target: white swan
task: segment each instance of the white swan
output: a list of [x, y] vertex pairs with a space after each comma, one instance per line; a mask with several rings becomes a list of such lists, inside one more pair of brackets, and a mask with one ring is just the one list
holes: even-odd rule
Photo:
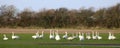
[[90, 33], [86, 33], [86, 39], [90, 40], [91, 38]]
[[82, 33], [82, 35], [81, 39], [84, 40], [84, 33]]
[[75, 38], [71, 37], [68, 37], [67, 40], [73, 40]]
[[31, 37], [34, 39], [38, 39], [39, 37], [39, 31], [35, 33], [36, 34]]
[[116, 39], [117, 38], [113, 35], [115, 34], [112, 34], [112, 40]]
[[66, 39], [68, 37], [68, 33], [66, 32], [65, 31], [65, 36], [64, 34], [62, 38]]
[[109, 34], [108, 39], [111, 40], [112, 40], [112, 35], [110, 31]]
[[98, 32], [97, 33], [97, 39], [99, 40], [103, 38], [100, 36]]
[[81, 34], [79, 31], [79, 40], [84, 40], [84, 33]]
[[79, 33], [79, 38], [81, 41], [81, 36], [82, 36], [80, 32]]
[[[50, 35], [49, 36], [50, 39], [54, 39], [54, 31], [52, 32], [52, 30], [50, 30]], [[53, 34], [52, 33], [53, 33]]]
[[117, 39], [116, 38], [110, 31], [109, 33], [108, 39], [111, 40]]
[[57, 32], [54, 33], [56, 33], [55, 40], [58, 40], [56, 41], [60, 40], [60, 37], [58, 33], [58, 29]]
[[4, 36], [3, 40], [8, 40], [8, 39], [5, 34], [2, 35]]
[[43, 38], [44, 36], [44, 32], [43, 30], [40, 36], [39, 34], [39, 38]]
[[12, 39], [19, 39], [19, 36], [15, 35], [13, 31], [12, 33]]
[[97, 39], [97, 34], [95, 35], [93, 31], [92, 33], [92, 39]]
[[73, 33], [72, 36], [68, 37], [67, 40], [73, 40], [75, 37]]

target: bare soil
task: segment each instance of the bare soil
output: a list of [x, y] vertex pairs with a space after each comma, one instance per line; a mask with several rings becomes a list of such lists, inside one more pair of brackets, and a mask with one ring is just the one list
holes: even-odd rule
[[[21, 29], [17, 29], [5, 28], [0, 28], [0, 33], [9, 33], [13, 32], [18, 33], [34, 33], [38, 31], [41, 31], [39, 32], [44, 31], [45, 33], [49, 33], [50, 31], [50, 29], [26, 29], [22, 28], [24, 29], [19, 28]], [[64, 33], [66, 31], [70, 33], [81, 32], [89, 32], [96, 31], [102, 33], [106, 33], [111, 32], [116, 33], [120, 33], [120, 30], [107, 30], [109, 29], [105, 30], [96, 30], [84, 29], [83, 30], [79, 29], [51, 29], [55, 31], [58, 30], [60, 34], [61, 33]]]

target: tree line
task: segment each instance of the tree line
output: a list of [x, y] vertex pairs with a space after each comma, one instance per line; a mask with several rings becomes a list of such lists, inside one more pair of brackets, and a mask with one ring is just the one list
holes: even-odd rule
[[62, 7], [63, 8], [53, 9], [42, 9], [38, 11], [34, 11], [28, 8], [26, 8], [22, 11], [18, 11], [18, 9], [13, 5], [1, 5], [0, 8], [0, 27], [8, 27], [12, 28], [17, 27], [33, 27], [48, 28], [120, 28], [120, 3], [117, 3], [119, 4], [106, 8], [102, 8], [98, 10], [95, 11], [93, 7], [87, 8], [89, 9], [81, 8], [77, 10], [78, 9], [70, 9], [72, 10]]

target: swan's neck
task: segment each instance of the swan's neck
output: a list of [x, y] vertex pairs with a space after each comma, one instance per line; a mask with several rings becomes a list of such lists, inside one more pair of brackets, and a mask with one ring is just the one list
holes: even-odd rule
[[92, 32], [92, 36], [94, 36], [94, 32]]
[[51, 31], [50, 34], [51, 36]]
[[98, 36], [97, 32], [96, 31], [95, 35]]
[[55, 34], [58, 35], [57, 31]]
[[112, 35], [109, 31], [109, 36], [113, 36]]
[[14, 36], [14, 33], [12, 31], [12, 36]]
[[65, 32], [65, 35], [67, 35], [67, 32]]
[[3, 35], [5, 39], [6, 37], [5, 33], [4, 35]]
[[52, 33], [54, 37], [54, 30]]
[[43, 32], [42, 30], [42, 36], [43, 34], [44, 30]]
[[97, 33], [97, 36], [99, 36], [99, 33]]
[[114, 34], [111, 34], [111, 36], [114, 36]]
[[39, 36], [39, 33], [37, 31], [36, 35]]
[[79, 36], [81, 36], [81, 33], [79, 31]]
[[57, 29], [56, 35], [58, 35], [58, 31]]

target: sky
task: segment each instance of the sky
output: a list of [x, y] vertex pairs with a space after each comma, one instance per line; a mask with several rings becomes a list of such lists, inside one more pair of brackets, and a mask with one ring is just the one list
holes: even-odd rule
[[16, 6], [17, 9], [22, 10], [25, 8], [29, 8], [33, 10], [39, 10], [44, 8], [49, 9], [56, 9], [62, 7], [64, 7], [70, 9], [78, 9], [82, 7], [87, 8], [94, 7], [95, 9], [96, 10], [101, 8], [105, 8], [116, 5], [118, 3], [120, 3], [120, 0], [0, 0], [0, 5], [12, 5]]

